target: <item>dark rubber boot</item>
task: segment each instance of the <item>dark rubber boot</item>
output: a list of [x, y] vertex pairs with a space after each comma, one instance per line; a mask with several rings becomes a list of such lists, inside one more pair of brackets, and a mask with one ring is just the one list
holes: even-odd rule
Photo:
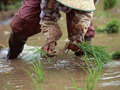
[[89, 42], [89, 44], [91, 44], [92, 38], [93, 37], [85, 37], [85, 42]]
[[12, 32], [9, 39], [9, 48], [7, 58], [7, 60], [12, 59], [14, 59], [18, 57], [18, 56], [22, 51], [24, 47], [25, 42], [26, 44], [27, 38], [22, 38], [17, 35], [15, 34], [17, 33]]

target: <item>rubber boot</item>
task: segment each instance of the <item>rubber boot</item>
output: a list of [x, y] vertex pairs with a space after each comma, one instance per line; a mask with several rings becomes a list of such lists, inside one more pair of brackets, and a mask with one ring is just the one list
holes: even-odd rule
[[8, 51], [7, 60], [12, 59], [16, 59], [20, 53], [21, 53], [24, 47], [25, 42], [26, 44], [27, 38], [23, 38], [18, 36], [18, 35], [15, 34], [17, 33], [12, 32], [9, 39], [9, 50]]
[[89, 44], [91, 44], [92, 38], [93, 37], [85, 37], [85, 42], [89, 42]]

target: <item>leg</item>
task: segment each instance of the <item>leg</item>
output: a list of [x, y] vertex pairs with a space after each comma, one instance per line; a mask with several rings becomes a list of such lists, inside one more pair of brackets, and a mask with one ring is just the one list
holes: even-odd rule
[[[22, 6], [18, 12], [18, 13], [15, 14], [10, 24], [13, 33], [11, 33], [9, 40], [9, 49], [7, 57], [7, 59], [13, 59], [17, 58], [20, 53], [22, 52], [24, 45], [26, 42], [28, 37], [29, 37], [40, 32], [41, 32], [40, 25], [39, 23], [40, 19], [39, 15], [41, 11], [40, 10], [40, 2], [42, 1], [38, 0], [34, 1], [30, 0], [24, 0], [24, 2]], [[32, 13], [34, 14], [31, 14]]]
[[[92, 13], [88, 12], [90, 13], [85, 12], [77, 11], [72, 10], [71, 12], [67, 14], [67, 21], [68, 33], [68, 37], [70, 40], [71, 41], [74, 43], [76, 43], [83, 42], [88, 40], [85, 35], [86, 33], [87, 32], [87, 35], [91, 36], [89, 34], [94, 31], [93, 30], [92, 28], [88, 28], [90, 24], [90, 22], [92, 18]], [[73, 44], [72, 43], [70, 48], [70, 44], [68, 48], [74, 51], [75, 51], [80, 48], [76, 48], [76, 45]], [[82, 52], [75, 52], [75, 56], [76, 54], [77, 56], [83, 54]], [[88, 33], [87, 31], [88, 29], [89, 31]]]
[[[73, 32], [72, 27], [72, 21], [75, 15], [74, 10], [72, 10], [72, 11], [66, 14], [67, 25], [68, 35], [69, 40], [71, 36], [72, 37], [73, 34], [71, 33]], [[87, 34], [86, 32], [84, 39], [85, 37], [85, 41], [90, 41], [87, 39], [94, 37], [95, 34], [92, 22], [91, 23], [87, 31]]]
[[[73, 24], [72, 22], [73, 26], [73, 31], [76, 31], [78, 33], [74, 34], [73, 35], [73, 40], [77, 40], [76, 44], [78, 42], [83, 42], [88, 40], [85, 36], [85, 35], [87, 31], [88, 29], [89, 31], [88, 26], [89, 28], [90, 24], [92, 17], [92, 13], [88, 12], [90, 13], [86, 12], [82, 12], [78, 11], [80, 12], [76, 11], [78, 12], [74, 11], [76, 12], [76, 15], [73, 19]], [[75, 51], [75, 55], [78, 56], [80, 56], [84, 54], [82, 51]], [[77, 38], [74, 38], [75, 37]], [[80, 39], [81, 38], [83, 39]], [[90, 38], [89, 39], [90, 41]], [[81, 41], [82, 40], [84, 41]]]
[[26, 44], [27, 38], [23, 38], [17, 35], [16, 33], [12, 32], [9, 39], [9, 49], [7, 57], [7, 61], [9, 59], [14, 59], [18, 57], [18, 56], [22, 51], [24, 47], [25, 42]]
[[93, 36], [94, 38], [95, 32], [93, 27], [92, 20], [91, 23], [86, 34], [85, 35], [85, 41], [87, 41], [91, 43]]
[[[47, 57], [48, 55], [50, 58], [50, 54], [55, 53], [55, 47], [57, 43], [57, 39], [58, 41], [62, 35], [62, 33], [58, 24], [57, 21], [60, 17], [59, 9], [56, 7], [59, 7], [55, 5], [58, 5], [55, 0], [48, 0], [50, 1], [46, 0], [42, 0], [41, 7], [41, 16], [40, 14], [41, 18], [41, 24], [40, 22], [41, 26], [41, 30], [42, 29], [45, 40], [46, 41], [43, 47], [41, 48], [44, 50], [48, 53]], [[52, 56], [54, 56], [53, 54]], [[42, 57], [44, 57], [43, 55]]]
[[92, 17], [93, 13], [92, 12], [88, 12], [76, 11], [75, 9], [74, 13], [75, 11], [75, 15], [72, 21], [72, 35], [70, 39], [71, 40], [76, 40], [80, 42], [83, 42], [84, 41], [84, 37], [87, 31], [89, 26], [90, 26], [90, 24]]
[[[92, 20], [91, 23], [85, 36], [85, 41], [89, 41], [91, 44], [92, 39], [95, 35], [94, 26], [93, 28]], [[96, 5], [97, 4], [99, 0], [94, 0], [94, 4]]]
[[41, 29], [43, 30], [43, 34], [46, 42], [42, 48], [47, 52], [50, 53], [54, 53], [55, 52], [55, 48], [57, 40], [59, 40], [62, 35], [62, 33], [58, 24], [56, 23], [58, 22], [50, 21], [41, 21]]

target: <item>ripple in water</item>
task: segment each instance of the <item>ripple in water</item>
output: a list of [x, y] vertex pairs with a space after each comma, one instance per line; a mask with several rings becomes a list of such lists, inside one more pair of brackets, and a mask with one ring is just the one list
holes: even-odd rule
[[120, 84], [120, 69], [119, 71], [120, 67], [120, 61], [113, 61], [113, 62], [106, 64], [104, 68], [105, 68], [104, 71], [104, 73], [103, 73], [101, 78], [99, 79], [102, 81], [102, 85], [101, 83], [102, 87], [113, 86], [119, 86]]

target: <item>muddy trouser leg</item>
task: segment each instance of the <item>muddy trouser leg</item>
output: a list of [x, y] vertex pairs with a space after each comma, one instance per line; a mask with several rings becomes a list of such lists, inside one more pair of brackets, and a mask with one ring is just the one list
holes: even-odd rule
[[17, 33], [12, 32], [9, 39], [9, 49], [7, 57], [7, 59], [14, 59], [18, 57], [18, 56], [22, 51], [24, 47], [25, 42], [26, 44], [27, 38], [23, 38], [17, 35], [15, 34]]
[[[75, 15], [74, 18], [72, 20], [72, 33], [71, 37], [68, 38], [72, 41], [75, 41], [76, 39], [76, 41], [81, 43], [85, 41], [85, 38], [84, 37], [88, 29], [88, 28], [90, 25], [93, 13], [92, 12], [88, 12], [76, 11], [77, 10], [74, 11]], [[80, 55], [82, 54], [80, 50], [80, 52], [76, 52], [75, 50], [75, 55], [79, 56]]]
[[44, 37], [46, 42], [44, 46], [42, 47], [48, 46], [50, 50], [51, 49], [53, 52], [55, 49], [55, 48], [57, 40], [59, 40], [62, 35], [62, 33], [59, 26], [57, 22], [51, 21], [47, 21], [43, 20], [45, 21], [41, 21], [41, 28], [43, 32]]
[[68, 38], [71, 40], [76, 40], [82, 42], [84, 42], [84, 37], [88, 29], [88, 28], [90, 25], [92, 18], [93, 13], [91, 12], [85, 12], [74, 10], [75, 15], [73, 19], [72, 20], [72, 33], [71, 37]]
[[[72, 26], [72, 19], [73, 19], [75, 15], [74, 10], [71, 10], [70, 12], [66, 14], [67, 19], [66, 17], [67, 21], [67, 25], [68, 33], [68, 37], [72, 37], [72, 31], [73, 33]], [[90, 41], [91, 43], [92, 37], [94, 37], [95, 33], [94, 28], [91, 20], [91, 23], [87, 31], [87, 32], [84, 37], [85, 39], [85, 41]]]

